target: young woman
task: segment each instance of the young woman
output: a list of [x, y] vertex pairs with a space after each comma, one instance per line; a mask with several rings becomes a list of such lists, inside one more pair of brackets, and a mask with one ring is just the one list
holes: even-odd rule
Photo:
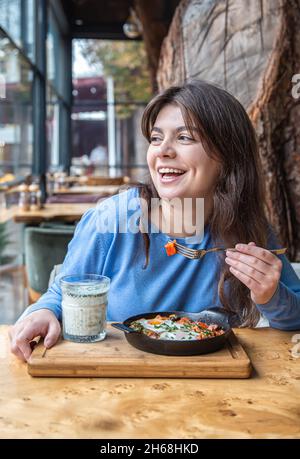
[[[30, 341], [37, 335], [44, 336], [45, 347], [52, 347], [60, 335], [61, 303], [60, 278], [67, 274], [97, 273], [111, 277], [107, 319], [119, 321], [142, 312], [180, 310], [195, 312], [215, 306], [222, 306], [237, 313], [241, 326], [255, 326], [263, 315], [272, 327], [287, 330], [300, 329], [300, 282], [285, 256], [275, 256], [268, 249], [279, 247], [264, 216], [264, 198], [255, 132], [243, 107], [234, 97], [224, 90], [202, 81], [193, 81], [178, 87], [172, 87], [155, 97], [146, 107], [142, 122], [143, 133], [149, 141], [147, 160], [151, 177], [148, 185], [132, 188], [102, 202], [100, 206], [87, 212], [78, 224], [60, 273], [48, 291], [34, 304], [29, 307], [10, 331], [12, 352], [24, 360], [31, 354]], [[207, 254], [202, 260], [190, 260], [179, 254], [168, 258], [164, 248], [169, 239], [174, 239], [190, 248], [209, 248], [221, 245], [228, 248], [236, 247], [237, 251]], [[182, 204], [186, 198], [190, 204], [191, 229], [185, 230], [184, 224], [178, 231], [178, 223], [183, 223]], [[204, 199], [204, 223], [203, 238], [196, 224], [199, 198]], [[138, 216], [138, 231], [132, 231], [128, 224]], [[153, 198], [160, 198], [160, 205], [154, 204]], [[111, 230], [103, 230], [108, 221]]]

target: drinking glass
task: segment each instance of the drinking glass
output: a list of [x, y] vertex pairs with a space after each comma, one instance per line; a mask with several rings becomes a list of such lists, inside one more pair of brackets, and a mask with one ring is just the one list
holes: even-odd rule
[[110, 285], [110, 279], [105, 276], [94, 274], [88, 274], [84, 275], [69, 275], [62, 277], [61, 281], [62, 297], [62, 312], [63, 334], [64, 339], [77, 342], [94, 342], [103, 340], [106, 335], [106, 320], [107, 298]]

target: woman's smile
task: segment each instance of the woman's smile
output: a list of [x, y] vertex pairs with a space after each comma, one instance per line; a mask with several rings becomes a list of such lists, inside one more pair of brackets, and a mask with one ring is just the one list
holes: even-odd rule
[[168, 184], [173, 183], [183, 178], [186, 173], [184, 170], [173, 167], [169, 166], [171, 167], [158, 167], [158, 172], [161, 184]]

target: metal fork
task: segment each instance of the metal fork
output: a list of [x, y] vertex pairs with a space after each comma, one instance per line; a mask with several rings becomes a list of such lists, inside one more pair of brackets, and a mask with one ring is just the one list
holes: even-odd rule
[[[222, 251], [230, 250], [231, 251], [238, 251], [237, 249], [233, 248], [217, 248], [219, 247], [208, 249], [194, 249], [188, 248], [180, 244], [175, 241], [171, 241], [169, 242], [173, 242], [176, 249], [176, 253], [178, 253], [190, 259], [201, 259], [208, 253]], [[286, 252], [287, 248], [281, 248], [279, 249], [273, 249], [269, 250], [270, 252], [275, 254], [278, 255], [283, 254]]]

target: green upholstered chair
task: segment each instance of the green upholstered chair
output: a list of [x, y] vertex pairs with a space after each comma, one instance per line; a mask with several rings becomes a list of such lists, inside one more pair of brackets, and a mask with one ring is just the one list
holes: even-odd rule
[[37, 227], [26, 227], [24, 240], [25, 248], [25, 261], [28, 283], [29, 299], [31, 303], [37, 301], [40, 296], [47, 291], [50, 275], [54, 266], [62, 263], [67, 252], [67, 247], [73, 236], [75, 228], [73, 225], [63, 225], [53, 225]]

